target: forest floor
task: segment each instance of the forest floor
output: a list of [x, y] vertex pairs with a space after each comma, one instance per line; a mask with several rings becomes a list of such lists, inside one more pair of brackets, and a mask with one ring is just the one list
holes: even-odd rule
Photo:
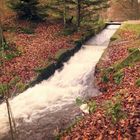
[[55, 62], [59, 56], [59, 55], [65, 51], [70, 48], [75, 47], [74, 41], [78, 40], [82, 37], [82, 33], [78, 32], [73, 33], [70, 35], [63, 35], [62, 30], [63, 32], [63, 25], [60, 23], [49, 23], [45, 22], [39, 23], [32, 23], [27, 21], [11, 19], [9, 21], [9, 19], [3, 23], [3, 28], [5, 39], [6, 37], [7, 44], [4, 45], [3, 49], [0, 50], [0, 83], [4, 84], [11, 83], [9, 84], [14, 85], [16, 86], [12, 86], [12, 91], [19, 90], [16, 92], [22, 92], [22, 90], [24, 90], [26, 84], [27, 84], [35, 78], [43, 68], [45, 68], [51, 63]]
[[95, 79], [96, 85], [102, 94], [89, 100], [87, 103], [90, 109], [90, 113], [85, 115], [84, 117], [73, 126], [68, 129], [64, 132], [62, 134], [60, 139], [63, 140], [138, 140], [140, 137], [140, 26], [139, 22], [132, 23], [128, 22], [124, 23], [111, 39], [109, 46], [104, 53], [96, 67], [95, 74]]
[[3, 93], [6, 92], [10, 93], [9, 96], [14, 95], [16, 93], [20, 93], [24, 91], [29, 85], [33, 81], [37, 78], [42, 71], [50, 65], [56, 63], [60, 56], [68, 50], [75, 48], [78, 43], [86, 39], [90, 34], [94, 34], [95, 30], [98, 32], [105, 24], [98, 24], [92, 29], [87, 26], [81, 27], [83, 28], [78, 31], [77, 32], [73, 26], [67, 29], [64, 29], [62, 22], [57, 20], [51, 21], [37, 22], [37, 23], [24, 20], [18, 20], [13, 14], [13, 18], [9, 15], [2, 20], [2, 24], [3, 32], [6, 42], [0, 50], [0, 98], [3, 98]]

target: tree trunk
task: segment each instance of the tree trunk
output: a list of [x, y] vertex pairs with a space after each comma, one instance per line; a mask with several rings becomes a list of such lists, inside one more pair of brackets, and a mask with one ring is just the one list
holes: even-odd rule
[[2, 45], [4, 41], [2, 28], [1, 19], [0, 20], [0, 48], [2, 48]]
[[64, 7], [63, 16], [64, 28], [66, 28], [66, 0], [64, 0]]
[[81, 14], [81, 0], [77, 0], [77, 28], [81, 27], [80, 26]]

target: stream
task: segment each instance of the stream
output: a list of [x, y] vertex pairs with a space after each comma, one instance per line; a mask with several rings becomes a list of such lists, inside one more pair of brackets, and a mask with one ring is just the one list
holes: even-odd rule
[[[81, 98], [86, 99], [90, 97], [100, 95], [99, 91], [94, 87], [94, 73], [95, 67], [105, 49], [106, 49], [109, 43], [111, 37], [119, 27], [119, 25], [110, 25], [96, 36], [92, 38], [83, 45], [80, 51], [77, 52], [68, 62], [64, 63], [62, 70], [57, 70], [54, 75], [47, 80], [45, 80], [31, 88], [27, 89], [26, 91], [22, 93], [10, 100], [10, 104], [16, 124], [17, 132], [16, 140], [54, 140], [56, 135], [62, 130], [68, 127], [70, 123], [74, 120], [74, 118], [80, 115], [82, 111], [78, 107], [75, 102], [77, 97]], [[8, 121], [8, 117], [7, 113], [6, 104], [4, 103], [0, 105], [0, 140], [11, 140], [10, 129]]]

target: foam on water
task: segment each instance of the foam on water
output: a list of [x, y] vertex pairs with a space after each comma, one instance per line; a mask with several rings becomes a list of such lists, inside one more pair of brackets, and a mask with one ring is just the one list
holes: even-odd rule
[[[70, 104], [75, 102], [76, 97], [83, 97], [85, 98], [90, 96], [94, 96], [98, 94], [98, 92], [94, 86], [94, 71], [96, 63], [97, 63], [101, 56], [104, 50], [107, 46], [111, 37], [119, 26], [115, 25], [110, 25], [95, 37], [91, 38], [85, 45], [83, 45], [82, 49], [77, 53], [66, 63], [64, 65], [63, 69], [60, 71], [56, 71], [54, 75], [47, 80], [42, 81], [41, 83], [31, 88], [20, 94], [10, 101], [10, 103], [15, 119], [21, 118], [25, 120], [27, 122], [33, 121], [35, 118], [39, 118], [41, 113], [45, 113], [49, 111], [54, 112], [60, 110], [61, 110], [62, 106]], [[4, 103], [0, 105], [0, 135], [5, 132], [9, 130], [8, 122], [7, 111], [5, 103]]]

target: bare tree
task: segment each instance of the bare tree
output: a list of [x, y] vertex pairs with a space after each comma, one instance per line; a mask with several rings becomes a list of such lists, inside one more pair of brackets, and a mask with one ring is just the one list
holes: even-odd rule
[[81, 13], [81, 0], [77, 0], [77, 27], [80, 27], [80, 23]]

